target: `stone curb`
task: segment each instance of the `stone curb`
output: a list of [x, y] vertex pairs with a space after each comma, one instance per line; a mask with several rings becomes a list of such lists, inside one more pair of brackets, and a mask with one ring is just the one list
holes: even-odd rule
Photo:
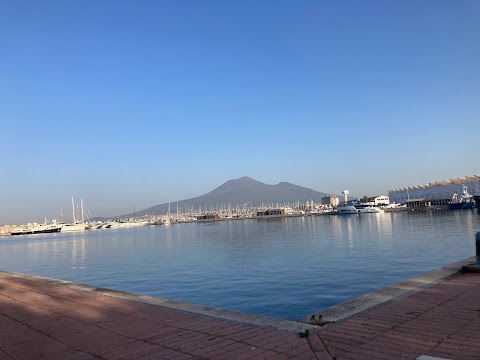
[[214, 318], [239, 322], [241, 323], [263, 327], [269, 327], [280, 330], [297, 333], [307, 330], [313, 331], [320, 328], [318, 326], [299, 322], [272, 318], [264, 316], [245, 313], [224, 309], [182, 302], [151, 296], [97, 287], [61, 280], [32, 275], [9, 271], [4, 270], [0, 270], [0, 275], [4, 275], [33, 281], [66, 288], [99, 294], [122, 300], [135, 302], [157, 306], [194, 314]]
[[399, 298], [432, 286], [444, 279], [458, 274], [462, 267], [472, 265], [475, 260], [475, 256], [410, 279], [364, 295], [302, 318], [298, 322], [294, 321], [278, 319], [268, 317], [218, 308], [182, 302], [151, 296], [97, 287], [61, 280], [3, 270], [0, 270], [0, 275], [4, 275], [43, 283], [54, 286], [58, 286], [76, 290], [90, 292], [118, 299], [152, 305], [204, 316], [243, 323], [263, 327], [269, 327], [279, 330], [295, 333], [302, 332], [308, 329], [312, 332], [317, 332], [325, 327], [310, 323], [311, 315], [322, 315], [322, 322], [333, 323], [347, 318], [360, 312], [394, 299]]
[[391, 300], [403, 297], [430, 287], [447, 278], [460, 274], [461, 269], [467, 266], [471, 266], [475, 261], [475, 257], [471, 257], [435, 270], [426, 273], [386, 287], [323, 310], [302, 318], [298, 321], [308, 323], [312, 322], [311, 317], [314, 316], [317, 320], [321, 314], [321, 322], [326, 324], [333, 323], [343, 320], [363, 311]]

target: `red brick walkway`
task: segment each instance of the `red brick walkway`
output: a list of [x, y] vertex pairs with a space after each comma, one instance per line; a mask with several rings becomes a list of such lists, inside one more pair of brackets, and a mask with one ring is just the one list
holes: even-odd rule
[[480, 274], [464, 274], [442, 282], [432, 287], [406, 297], [386, 303], [358, 314], [340, 323], [331, 325], [306, 339], [284, 331], [211, 318], [160, 307], [122, 300], [102, 295], [0, 274], [0, 359], [146, 359], [333, 359], [416, 359], [420, 354], [461, 360], [480, 359]]

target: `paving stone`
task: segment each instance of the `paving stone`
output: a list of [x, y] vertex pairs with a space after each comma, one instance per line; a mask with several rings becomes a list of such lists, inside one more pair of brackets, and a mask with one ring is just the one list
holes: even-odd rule
[[316, 351], [315, 354], [315, 358], [318, 360], [332, 360], [332, 358], [326, 349], [322, 351]]
[[13, 359], [31, 360], [44, 359], [63, 359], [78, 352], [74, 349], [45, 336], [42, 338], [31, 339], [28, 343], [24, 342], [9, 346], [2, 347], [2, 351]]
[[219, 348], [210, 351], [203, 354], [202, 357], [209, 359], [220, 359], [230, 353], [246, 346], [245, 344], [228, 340], [225, 340], [231, 342], [229, 345]]
[[360, 313], [340, 323], [331, 325], [306, 339], [299, 338], [297, 334], [191, 314], [180, 311], [122, 300], [96, 293], [81, 291], [8, 276], [1, 274], [0, 279], [0, 360], [4, 358], [86, 360], [100, 356], [104, 359], [169, 359], [178, 360], [198, 358], [207, 359], [330, 359], [334, 357], [353, 360], [370, 359], [414, 359], [420, 355], [440, 356], [448, 358], [467, 360], [480, 358], [480, 275], [465, 274], [447, 279], [432, 287]]

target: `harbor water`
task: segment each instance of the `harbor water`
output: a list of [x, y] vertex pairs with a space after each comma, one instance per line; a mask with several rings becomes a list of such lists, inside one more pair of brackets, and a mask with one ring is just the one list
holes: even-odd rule
[[93, 230], [75, 233], [42, 234], [0, 238], [0, 269], [14, 271], [125, 291], [145, 294], [169, 299], [292, 320], [406, 279], [466, 258], [475, 255], [475, 233], [480, 230], [480, 216], [476, 211], [437, 211], [301, 217], [174, 224], [167, 226], [150, 226], [111, 230]]

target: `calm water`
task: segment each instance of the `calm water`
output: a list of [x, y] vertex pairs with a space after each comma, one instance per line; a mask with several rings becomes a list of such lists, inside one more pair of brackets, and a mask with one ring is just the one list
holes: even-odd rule
[[476, 211], [447, 211], [421, 213], [371, 214], [239, 221], [134, 228], [118, 230], [94, 230], [81, 233], [66, 233], [0, 238], [0, 268], [115, 289], [152, 295], [170, 299], [295, 320], [310, 313], [391, 284], [471, 256], [475, 254], [475, 232], [480, 230], [480, 217]]

